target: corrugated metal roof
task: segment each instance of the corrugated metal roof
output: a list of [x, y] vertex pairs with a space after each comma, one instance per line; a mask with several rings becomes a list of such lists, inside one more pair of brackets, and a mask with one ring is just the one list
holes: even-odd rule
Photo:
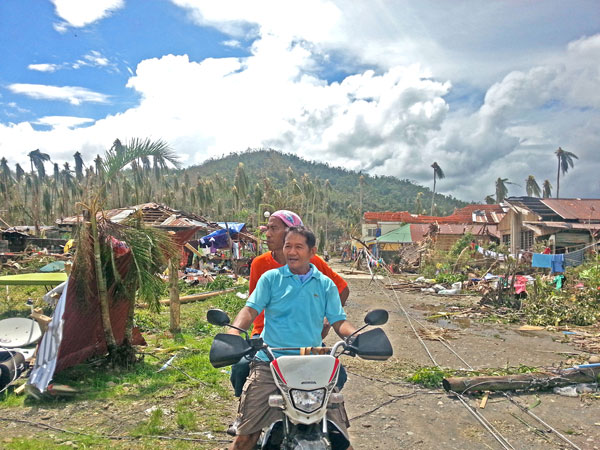
[[399, 228], [392, 231], [381, 236], [377, 238], [377, 243], [412, 243], [413, 241], [411, 235], [411, 224], [405, 224]]
[[497, 225], [467, 224], [439, 224], [439, 229], [436, 234], [461, 235], [468, 233], [475, 235], [487, 235], [485, 234], [496, 235], [497, 233]]
[[[182, 211], [173, 209], [163, 204], [150, 203], [149, 203], [103, 211], [104, 216], [112, 222], [119, 223], [125, 220], [135, 213], [141, 210], [143, 223], [149, 226], [178, 228], [197, 227], [215, 229], [220, 228], [216, 223], [212, 223], [200, 216]], [[63, 218], [56, 221], [62, 225], [74, 225], [82, 221], [82, 215]]]
[[432, 216], [412, 214], [406, 211], [396, 212], [365, 212], [363, 216], [366, 223], [389, 222], [401, 222], [415, 224], [446, 223], [464, 224], [475, 223], [498, 224], [506, 213], [503, 207], [498, 204], [491, 205], [485, 204], [475, 204], [469, 205], [457, 210], [452, 214], [448, 216]]
[[410, 224], [410, 229], [411, 235], [413, 242], [418, 242], [422, 241], [429, 232], [431, 228], [431, 224]]
[[547, 199], [549, 198], [541, 200], [544, 204], [565, 220], [571, 220], [588, 221], [592, 220], [596, 221], [600, 221], [600, 199]]
[[541, 198], [523, 196], [521, 197], [510, 197], [505, 201], [508, 203], [514, 208], [521, 208], [525, 211], [518, 211], [524, 213], [530, 211], [537, 215], [541, 220], [560, 220], [560, 217], [550, 208], [543, 203]]
[[523, 224], [540, 227], [555, 228], [565, 229], [582, 230], [592, 230], [590, 231], [600, 230], [600, 223], [590, 223], [592, 224], [584, 223], [563, 222], [553, 221], [540, 221], [536, 222], [530, 221], [524, 221]]

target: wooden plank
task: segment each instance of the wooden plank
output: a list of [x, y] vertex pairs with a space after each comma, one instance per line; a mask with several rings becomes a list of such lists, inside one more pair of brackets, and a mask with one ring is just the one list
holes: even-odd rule
[[184, 247], [188, 249], [193, 252], [196, 256], [201, 257], [205, 256], [203, 254], [199, 252], [188, 242], [187, 241], [184, 245]]

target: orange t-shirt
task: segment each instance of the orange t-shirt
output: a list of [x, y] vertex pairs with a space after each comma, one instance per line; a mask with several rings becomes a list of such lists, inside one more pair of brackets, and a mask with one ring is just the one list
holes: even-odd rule
[[[249, 282], [249, 293], [252, 294], [260, 277], [268, 270], [275, 269], [283, 266], [276, 261], [272, 256], [272, 252], [270, 251], [257, 257], [252, 261]], [[347, 283], [340, 275], [333, 271], [323, 259], [317, 255], [311, 258], [310, 262], [322, 273], [332, 280], [336, 286], [340, 295], [346, 289]], [[264, 310], [255, 319], [253, 323], [254, 327], [252, 333], [253, 335], [261, 333], [264, 327]]]

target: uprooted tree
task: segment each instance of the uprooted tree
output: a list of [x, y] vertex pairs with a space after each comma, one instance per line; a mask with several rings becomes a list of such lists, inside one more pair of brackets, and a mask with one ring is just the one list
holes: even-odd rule
[[[110, 362], [117, 365], [128, 365], [136, 359], [132, 344], [132, 333], [135, 302], [137, 298], [159, 309], [158, 299], [165, 283], [157, 276], [176, 252], [176, 245], [168, 234], [160, 230], [143, 226], [141, 217], [135, 216], [125, 223], [119, 224], [112, 223], [104, 217], [103, 207], [106, 200], [107, 182], [128, 165], [152, 157], [163, 164], [168, 162], [179, 168], [178, 159], [165, 142], [134, 139], [126, 145], [109, 149], [99, 163], [94, 184], [88, 187], [87, 201], [78, 204], [83, 208], [84, 218], [78, 234], [78, 242], [73, 274], [76, 282], [82, 285], [80, 291], [84, 298], [96, 295], [99, 302], [103, 330]], [[121, 343], [117, 344], [111, 323], [109, 297], [116, 301], [128, 301], [129, 305], [124, 337]], [[89, 280], [95, 278], [95, 285], [90, 287]], [[119, 258], [130, 258], [124, 264]]]

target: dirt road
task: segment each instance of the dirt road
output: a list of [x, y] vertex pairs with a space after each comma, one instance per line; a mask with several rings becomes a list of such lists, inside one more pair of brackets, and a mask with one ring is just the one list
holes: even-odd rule
[[[435, 366], [412, 329], [400, 305], [413, 317], [425, 324], [434, 333], [439, 333], [441, 327], [446, 329], [444, 336], [449, 345], [464, 361], [460, 359], [438, 341], [423, 339], [433, 358], [441, 366], [454, 369], [466, 368], [466, 363], [475, 369], [512, 367], [522, 365], [540, 367], [567, 367], [573, 363], [567, 359], [578, 351], [564, 341], [564, 333], [542, 331], [528, 332], [518, 331], [516, 326], [489, 324], [462, 319], [455, 321], [427, 322], [424, 317], [445, 309], [448, 305], [465, 306], [477, 303], [477, 297], [446, 297], [430, 294], [396, 292], [384, 289], [382, 283], [363, 278], [348, 277], [351, 293], [346, 309], [350, 319], [356, 324], [361, 323], [367, 310], [383, 307], [391, 312], [389, 322], [384, 327], [394, 346], [394, 358], [384, 363], [347, 358], [343, 361], [349, 372], [349, 379], [344, 391], [348, 413], [351, 420], [351, 438], [356, 449], [429, 449], [438, 448], [453, 449], [512, 448], [503, 446], [486, 430], [457, 398], [440, 390], [420, 389], [403, 381], [402, 374], [423, 366]], [[491, 395], [485, 409], [479, 409], [479, 395], [466, 398], [515, 449], [540, 449], [565, 448], [600, 449], [600, 399], [570, 398], [549, 392], [514, 395], [514, 399], [523, 406], [536, 405], [532, 412], [577, 446], [572, 447], [500, 394]]]

